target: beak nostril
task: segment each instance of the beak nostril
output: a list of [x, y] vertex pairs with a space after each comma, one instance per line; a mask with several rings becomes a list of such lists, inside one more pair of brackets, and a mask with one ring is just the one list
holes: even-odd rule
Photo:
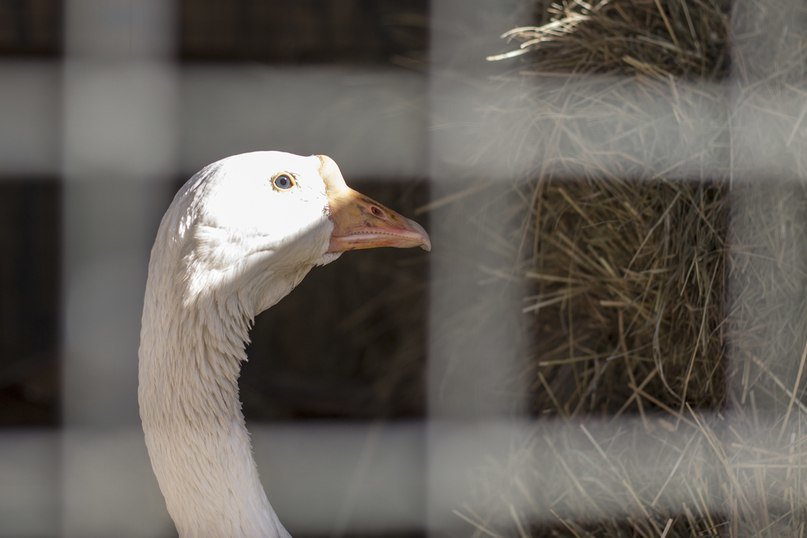
[[370, 211], [374, 216], [379, 217], [383, 217], [384, 214], [382, 210], [378, 207], [374, 205], [370, 205]]

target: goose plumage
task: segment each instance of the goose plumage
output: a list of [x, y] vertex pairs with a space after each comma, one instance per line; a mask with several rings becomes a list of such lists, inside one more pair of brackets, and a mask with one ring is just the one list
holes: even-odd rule
[[253, 319], [292, 291], [313, 267], [335, 261], [344, 251], [385, 246], [431, 248], [429, 237], [420, 225], [347, 187], [336, 162], [325, 156], [302, 156], [268, 150], [233, 156], [209, 165], [193, 176], [177, 193], [162, 220], [151, 253], [143, 310], [139, 359], [139, 407], [149, 456], [169, 513], [182, 537], [289, 537], [261, 486], [239, 400], [238, 379]]

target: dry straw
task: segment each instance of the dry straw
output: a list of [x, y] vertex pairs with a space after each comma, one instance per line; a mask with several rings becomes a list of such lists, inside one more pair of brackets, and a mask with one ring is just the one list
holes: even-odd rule
[[[807, 502], [804, 386], [807, 333], [807, 190], [801, 182], [807, 136], [803, 124], [805, 92], [793, 83], [804, 75], [807, 39], [797, 24], [785, 25], [773, 43], [781, 53], [762, 69], [753, 39], [771, 44], [770, 18], [803, 20], [804, 8], [793, 3], [790, 11], [752, 0], [732, 14], [728, 0], [557, 0], [536, 2], [534, 24], [513, 29], [503, 36], [510, 48], [489, 58], [519, 72], [502, 78], [501, 101], [488, 103], [492, 126], [504, 125], [487, 157], [521, 160], [524, 153], [535, 152], [508, 196], [512, 232], [493, 241], [501, 265], [475, 269], [505, 287], [516, 278], [529, 284], [521, 313], [529, 343], [528, 366], [517, 376], [530, 387], [530, 412], [537, 418], [534, 434], [518, 441], [506, 462], [499, 459], [478, 473], [473, 499], [455, 512], [477, 536], [547, 535], [578, 536], [803, 535]], [[765, 122], [767, 147], [783, 151], [781, 170], [760, 170], [736, 140]], [[477, 184], [434, 205], [433, 219], [454, 207], [499, 197], [500, 184]], [[467, 225], [485, 229], [484, 212], [476, 212]], [[577, 426], [582, 418], [602, 425], [595, 429]], [[476, 326], [483, 326], [486, 313], [480, 308]], [[520, 90], [538, 84], [542, 91]], [[735, 36], [730, 55], [730, 27]]]

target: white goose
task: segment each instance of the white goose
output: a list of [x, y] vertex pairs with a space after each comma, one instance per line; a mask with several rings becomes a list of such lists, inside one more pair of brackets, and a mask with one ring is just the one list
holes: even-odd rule
[[241, 409], [237, 383], [253, 318], [289, 294], [313, 267], [334, 261], [344, 251], [385, 246], [430, 248], [430, 240], [421, 226], [347, 187], [335, 162], [326, 156], [300, 156], [279, 152], [254, 152], [226, 158], [199, 171], [180, 189], [162, 220], [151, 254], [142, 323], [139, 357], [139, 405], [149, 456], [170, 514], [181, 537], [288, 537], [261, 487]]

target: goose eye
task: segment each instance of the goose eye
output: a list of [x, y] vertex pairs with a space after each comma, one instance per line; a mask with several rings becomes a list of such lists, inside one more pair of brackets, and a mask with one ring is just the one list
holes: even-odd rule
[[292, 176], [285, 174], [281, 174], [274, 177], [272, 181], [273, 185], [276, 190], [286, 190], [290, 189], [296, 185], [296, 183]]

